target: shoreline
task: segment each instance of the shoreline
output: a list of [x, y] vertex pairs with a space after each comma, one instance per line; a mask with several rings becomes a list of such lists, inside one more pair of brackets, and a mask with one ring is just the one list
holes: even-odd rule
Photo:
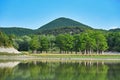
[[112, 54], [108, 54], [110, 55], [106, 54], [98, 55], [93, 54], [91, 55], [87, 55], [73, 54], [36, 54], [22, 55], [17, 55], [19, 54], [13, 55], [14, 54], [10, 55], [0, 55], [0, 60], [17, 60], [21, 61], [30, 60], [49, 60], [53, 61], [51, 60], [60, 61], [120, 61], [120, 55], [118, 54], [113, 54], [115, 55]]

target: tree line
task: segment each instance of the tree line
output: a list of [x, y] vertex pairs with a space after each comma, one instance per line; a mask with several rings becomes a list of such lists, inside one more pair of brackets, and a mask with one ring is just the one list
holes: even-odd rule
[[42, 53], [44, 50], [47, 54], [48, 51], [54, 52], [52, 51], [59, 51], [61, 53], [71, 53], [75, 52], [76, 54], [78, 53], [85, 54], [89, 54], [94, 53], [101, 54], [105, 51], [113, 51], [120, 52], [120, 32], [110, 32], [104, 33], [100, 31], [89, 31], [85, 32], [82, 32], [78, 34], [60, 34], [55, 36], [53, 35], [26, 35], [22, 36], [8, 35], [4, 34], [6, 33], [0, 32], [0, 46], [10, 47], [12, 46], [19, 50], [20, 51], [32, 51], [34, 53]]
[[18, 50], [23, 51], [33, 50], [31, 51], [34, 53], [38, 53], [36, 52], [43, 53], [41, 52], [46, 51], [46, 53], [49, 51], [58, 51], [59, 49], [60, 53], [74, 53], [72, 52], [79, 53], [77, 52], [84, 54], [90, 54], [96, 52], [94, 53], [100, 54], [104, 51], [108, 49], [107, 40], [106, 38], [102, 33], [98, 32], [83, 32], [79, 34], [70, 35], [72, 34], [60, 34], [56, 36], [52, 35], [37, 35], [23, 36], [20, 38], [13, 39], [13, 43], [14, 47], [18, 48]]

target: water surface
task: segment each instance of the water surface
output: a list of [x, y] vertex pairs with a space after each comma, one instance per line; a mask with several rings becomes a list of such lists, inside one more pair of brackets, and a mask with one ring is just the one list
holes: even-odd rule
[[47, 62], [37, 61], [23, 62], [19, 62], [13, 61], [15, 62], [0, 62], [0, 80], [120, 80], [120, 63], [118, 62], [93, 62], [89, 61], [67, 62]]

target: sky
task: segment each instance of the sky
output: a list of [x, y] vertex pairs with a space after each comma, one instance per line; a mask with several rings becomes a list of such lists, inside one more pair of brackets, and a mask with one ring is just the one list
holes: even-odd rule
[[77, 21], [90, 26], [93, 28], [100, 29], [107, 29], [105, 30], [116, 28], [120, 28], [120, 0], [0, 0], [0, 27], [20, 27], [34, 29], [40, 28], [43, 25], [57, 18], [62, 17], [70, 18]]

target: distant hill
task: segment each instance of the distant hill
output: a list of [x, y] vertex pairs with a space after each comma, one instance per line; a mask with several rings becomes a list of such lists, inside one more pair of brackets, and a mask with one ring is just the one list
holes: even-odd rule
[[12, 34], [16, 34], [14, 35], [20, 36], [27, 35], [35, 33], [35, 31], [31, 29], [23, 28], [14, 27], [6, 28], [0, 27], [0, 30], [9, 35]]
[[117, 28], [113, 29], [108, 30], [111, 32], [120, 32], [120, 28]]
[[[93, 28], [89, 26], [76, 21], [68, 18], [61, 17], [59, 18], [58, 18], [46, 24], [35, 30], [24, 28], [14, 27], [6, 28], [0, 27], [0, 30], [7, 34], [7, 35], [14, 34], [18, 36], [28, 35], [33, 34], [52, 34], [54, 35], [67, 33], [74, 34], [78, 34], [78, 33], [87, 31], [92, 30], [100, 31], [105, 33], [106, 31], [107, 30], [97, 29], [93, 29]], [[120, 30], [120, 29], [115, 29], [118, 31]], [[115, 31], [113, 30], [108, 30], [111, 31]]]
[[72, 34], [76, 33], [79, 33], [87, 30], [91, 30], [92, 28], [91, 27], [76, 21], [68, 18], [61, 17], [61, 18], [56, 19], [52, 21], [47, 24], [44, 25], [37, 30], [38, 34], [53, 34], [68, 33], [74, 33]]

